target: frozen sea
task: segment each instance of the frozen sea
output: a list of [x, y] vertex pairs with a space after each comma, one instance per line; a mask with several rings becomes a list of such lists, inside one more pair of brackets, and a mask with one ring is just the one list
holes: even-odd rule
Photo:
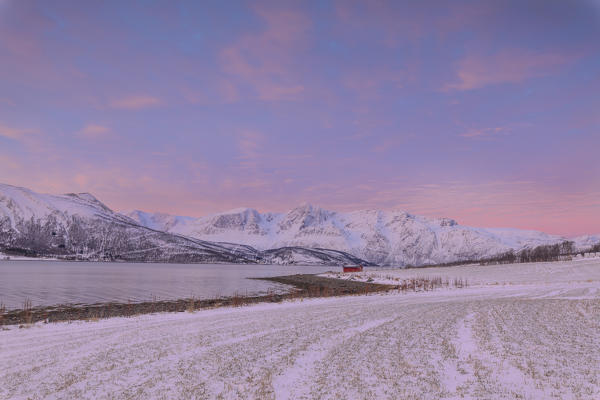
[[51, 261], [0, 261], [0, 303], [11, 309], [21, 308], [26, 299], [31, 299], [33, 306], [48, 306], [62, 304], [90, 304], [104, 302], [132, 302], [175, 299], [193, 297], [197, 299], [217, 298], [236, 294], [245, 295], [260, 295], [272, 291], [279, 292], [288, 290], [289, 286], [266, 281], [247, 279], [253, 277], [265, 277], [287, 275], [299, 273], [319, 273], [327, 271], [338, 271], [341, 267], [329, 266], [291, 266], [224, 264], [178, 264], [144, 263], [69, 262]]

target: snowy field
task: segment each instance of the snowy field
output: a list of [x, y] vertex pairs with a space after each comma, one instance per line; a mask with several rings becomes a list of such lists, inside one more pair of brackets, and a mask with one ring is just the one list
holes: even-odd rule
[[391, 279], [443, 275], [469, 279], [468, 289], [441, 289], [431, 292], [326, 298], [235, 308], [223, 308], [192, 313], [162, 314], [88, 322], [40, 324], [22, 330], [15, 327], [0, 332], [0, 399], [190, 399], [464, 399], [600, 399], [600, 259], [561, 263], [455, 267], [391, 272]]
[[452, 267], [436, 267], [403, 269], [397, 268], [365, 268], [363, 273], [325, 273], [320, 276], [342, 279], [379, 283], [396, 285], [403, 280], [415, 278], [423, 278], [428, 279], [440, 277], [444, 280], [460, 279], [467, 280], [470, 286], [511, 285], [521, 284], [530, 285], [544, 285], [549, 284], [586, 282], [590, 280], [600, 281], [600, 257], [596, 258], [579, 258], [569, 262], [529, 263], [505, 264], [482, 266], [474, 264]]

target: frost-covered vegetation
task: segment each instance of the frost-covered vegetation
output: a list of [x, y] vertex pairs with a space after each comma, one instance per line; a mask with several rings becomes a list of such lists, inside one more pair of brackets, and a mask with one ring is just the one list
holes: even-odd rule
[[[291, 399], [377, 399], [600, 399], [600, 259], [587, 259], [569, 262], [484, 266], [477, 265], [416, 270], [420, 276], [465, 277], [469, 283], [467, 288], [357, 296], [315, 299], [184, 313], [171, 313], [77, 323], [37, 324], [25, 329], [13, 327], [0, 333], [0, 398], [85, 398], [144, 399], [154, 398]], [[415, 277], [415, 270], [388, 270], [390, 280]]]

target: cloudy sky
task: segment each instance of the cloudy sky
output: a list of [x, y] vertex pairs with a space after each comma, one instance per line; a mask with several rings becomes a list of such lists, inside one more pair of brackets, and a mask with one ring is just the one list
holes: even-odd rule
[[466, 225], [528, 228], [569, 235], [600, 232], [600, 2], [593, 0], [553, 1], [348, 1], [60, 1], [0, 0], [0, 181], [51, 193], [90, 191], [115, 210], [138, 209], [196, 216], [243, 206], [282, 212], [305, 201], [338, 211], [371, 208], [400, 209], [419, 214], [451, 217]]

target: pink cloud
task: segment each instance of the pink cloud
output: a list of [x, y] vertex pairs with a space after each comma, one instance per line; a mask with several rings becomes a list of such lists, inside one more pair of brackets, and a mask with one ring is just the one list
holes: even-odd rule
[[16, 141], [27, 147], [29, 150], [38, 152], [47, 150], [48, 146], [43, 143], [42, 138], [39, 131], [34, 129], [28, 129], [16, 128], [7, 126], [0, 123], [0, 137], [2, 137]]
[[530, 78], [543, 76], [552, 74], [558, 68], [574, 60], [574, 58], [563, 54], [555, 53], [539, 53], [517, 49], [507, 49], [488, 56], [477, 54], [472, 54], [459, 61], [457, 67], [457, 81], [445, 84], [442, 90], [446, 91], [453, 90], [468, 90], [475, 89], [490, 85], [506, 83], [518, 83]]
[[417, 18], [412, 18], [402, 17], [391, 11], [392, 3], [384, 1], [369, 1], [371, 2], [339, 0], [335, 2], [335, 14], [340, 23], [340, 29], [345, 30], [349, 29], [353, 31], [361, 30], [366, 31], [370, 29], [370, 21], [377, 20], [377, 27], [371, 33], [375, 32], [377, 35], [377, 40], [391, 47], [396, 46], [400, 40], [413, 40], [423, 35], [424, 28], [422, 22]]
[[218, 91], [220, 95], [224, 102], [229, 103], [234, 103], [240, 99], [240, 95], [235, 85], [228, 81], [222, 80], [218, 87]]
[[0, 169], [6, 170], [13, 169], [11, 170], [16, 170], [22, 168], [21, 164], [16, 158], [3, 155], [0, 155]]
[[73, 180], [78, 186], [82, 187], [86, 187], [89, 183], [90, 181], [89, 176], [79, 173], [74, 176]]
[[98, 138], [106, 135], [110, 133], [110, 129], [106, 126], [94, 124], [87, 124], [83, 129], [78, 132], [78, 135], [83, 136], [89, 138]]
[[271, 183], [267, 180], [263, 179], [253, 179], [251, 180], [242, 182], [241, 184], [241, 188], [259, 189], [269, 187]]
[[407, 135], [400, 135], [388, 138], [375, 145], [372, 149], [373, 152], [378, 153], [383, 153], [390, 150], [396, 149], [404, 143], [405, 143], [408, 137], [414, 136], [412, 133]]
[[402, 88], [406, 79], [405, 72], [401, 70], [393, 70], [386, 68], [376, 68], [370, 68], [366, 71], [356, 70], [351, 71], [344, 74], [341, 79], [342, 84], [347, 88], [356, 92], [360, 95], [372, 97], [376, 91], [384, 87]]
[[185, 100], [192, 104], [199, 104], [203, 105], [214, 104], [229, 104], [237, 102], [241, 97], [237, 86], [228, 79], [218, 78], [213, 81], [209, 88], [203, 88], [203, 90], [195, 90], [189, 87], [184, 87], [180, 89], [182, 95]]
[[[29, 32], [26, 34], [15, 34], [15, 31], [6, 26], [0, 27], [0, 31], [3, 35], [0, 35], [0, 48], [11, 53], [12, 57], [17, 57], [24, 60], [33, 60], [40, 56], [41, 50], [38, 42], [35, 37], [35, 35]], [[36, 26], [36, 30], [38, 30], [40, 26]]]
[[260, 150], [264, 141], [264, 136], [262, 133], [254, 131], [244, 131], [238, 135], [237, 142], [237, 146], [240, 154], [240, 158], [243, 160], [242, 165], [247, 167], [256, 165], [256, 160], [260, 155]]
[[5, 125], [0, 124], [0, 136], [11, 139], [16, 140], [20, 140], [24, 138], [25, 136], [34, 132], [33, 130], [23, 129], [12, 128]]
[[[0, 25], [0, 53], [2, 53], [2, 74], [13, 78], [26, 77], [29, 83], [35, 82], [36, 87], [43, 87], [53, 84], [61, 83], [61, 90], [65, 92], [74, 86], [74, 82], [81, 78], [82, 72], [71, 63], [61, 64], [62, 57], [61, 50], [67, 47], [54, 43], [50, 52], [46, 35], [57, 27], [57, 23], [45, 14], [33, 3], [14, 1], [5, 1], [6, 10], [0, 10], [0, 17], [2, 21]], [[6, 99], [11, 104], [10, 99]]]
[[285, 9], [276, 9], [258, 6], [254, 10], [263, 20], [266, 26], [262, 32], [243, 36], [234, 43], [221, 50], [220, 58], [224, 71], [232, 77], [235, 81], [229, 81], [223, 88], [223, 94], [225, 98], [237, 100], [238, 96], [238, 91], [236, 87], [230, 87], [233, 83], [244, 86], [248, 86], [253, 90], [256, 97], [262, 100], [272, 101], [297, 99], [305, 90], [304, 86], [299, 83], [294, 71], [295, 63], [295, 55], [305, 47], [307, 32], [311, 25], [310, 19], [300, 11]]
[[[377, 0], [373, 1], [349, 0], [339, 0], [334, 3], [335, 16], [340, 23], [337, 29], [355, 32], [360, 31], [365, 31], [376, 35], [376, 40], [387, 46], [394, 48], [403, 43], [416, 41], [427, 35], [433, 34], [443, 39], [450, 33], [462, 29], [479, 25], [486, 17], [493, 16], [498, 6], [481, 2], [471, 2], [464, 4], [457, 2], [437, 2], [433, 13], [431, 4], [424, 2], [414, 2], [409, 5], [398, 1]], [[377, 21], [376, 27], [372, 26], [372, 21]]]
[[497, 127], [493, 128], [470, 129], [463, 133], [458, 136], [468, 138], [475, 138], [488, 137], [504, 133], [508, 133], [508, 129], [504, 127]]
[[258, 98], [262, 100], [272, 101], [283, 100], [292, 100], [298, 97], [304, 91], [304, 87], [302, 85], [288, 86], [283, 86], [275, 84], [269, 82], [265, 82], [257, 87], [258, 94]]
[[158, 106], [162, 104], [161, 100], [155, 97], [149, 96], [131, 96], [123, 98], [114, 100], [109, 103], [110, 107], [119, 109], [123, 109], [136, 110]]

